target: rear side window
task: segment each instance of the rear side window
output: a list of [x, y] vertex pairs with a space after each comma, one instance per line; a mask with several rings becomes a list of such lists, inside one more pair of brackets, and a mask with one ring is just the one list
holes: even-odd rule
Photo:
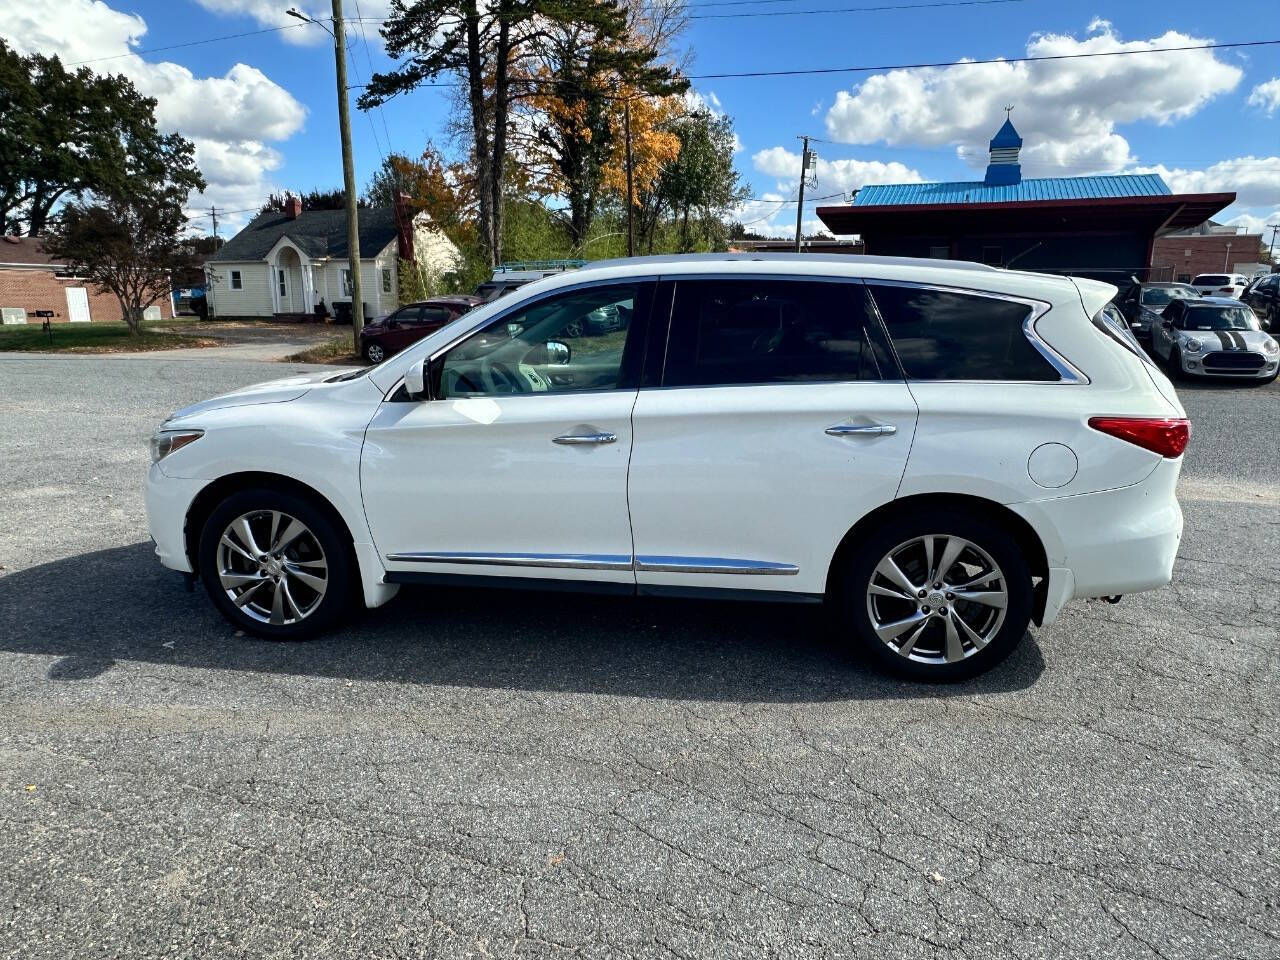
[[870, 313], [862, 284], [832, 282], [743, 278], [681, 281], [676, 284], [667, 357], [662, 383], [667, 386], [701, 386], [795, 382], [833, 382], [880, 379], [880, 369], [868, 329]]
[[908, 379], [920, 380], [1057, 381], [1060, 374], [1028, 340], [1023, 328], [1033, 309], [1027, 304], [981, 295], [917, 287], [868, 284]]

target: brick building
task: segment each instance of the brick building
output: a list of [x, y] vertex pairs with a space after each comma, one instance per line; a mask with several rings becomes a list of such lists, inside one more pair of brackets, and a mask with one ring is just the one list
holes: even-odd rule
[[1156, 238], [1152, 254], [1152, 271], [1159, 279], [1188, 282], [1197, 275], [1209, 273], [1244, 273], [1251, 276], [1263, 250], [1263, 240], [1260, 234], [1236, 233], [1233, 229], [1207, 225], [1203, 230], [1179, 232]]
[[[2, 236], [0, 240], [0, 317], [5, 325], [43, 321], [36, 312], [48, 310], [52, 322], [121, 321], [122, 313], [118, 300], [111, 293], [101, 293], [82, 279], [69, 275], [64, 265], [52, 261], [37, 238]], [[148, 317], [169, 318], [173, 316], [171, 299], [167, 296], [161, 298], [147, 313]]]

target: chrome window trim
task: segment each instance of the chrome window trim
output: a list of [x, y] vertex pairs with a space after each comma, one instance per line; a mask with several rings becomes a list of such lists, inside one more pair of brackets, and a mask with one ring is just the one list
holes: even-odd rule
[[641, 555], [551, 554], [487, 552], [415, 552], [392, 553], [385, 557], [388, 562], [564, 569], [573, 569], [673, 573], [795, 576], [800, 569], [792, 564], [732, 558]]
[[[1049, 345], [1035, 328], [1038, 321], [1052, 309], [1052, 305], [1047, 302], [1000, 292], [967, 287], [912, 281], [868, 278], [865, 282], [869, 287], [878, 285], [930, 290], [947, 293], [953, 293], [1017, 303], [1028, 307], [1031, 311], [1022, 324], [1023, 334], [1031, 345], [1051, 366], [1059, 375], [1058, 384], [1072, 385], [1090, 383], [1087, 375]], [[1050, 385], [1055, 381], [967, 378], [933, 379], [914, 378], [907, 376], [908, 383], [976, 383]], [[897, 356], [891, 332], [888, 338]], [[876, 304], [877, 314], [880, 307]], [[885, 328], [890, 329], [886, 321]]]

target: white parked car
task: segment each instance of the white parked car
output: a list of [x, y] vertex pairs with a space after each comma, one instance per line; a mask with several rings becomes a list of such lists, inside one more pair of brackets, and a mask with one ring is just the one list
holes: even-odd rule
[[1169, 370], [1176, 378], [1189, 375], [1206, 376], [1248, 377], [1264, 384], [1273, 382], [1280, 371], [1280, 346], [1274, 337], [1260, 329], [1259, 321], [1249, 305], [1229, 298], [1208, 297], [1202, 299], [1177, 301], [1166, 307], [1159, 322], [1152, 324], [1152, 353], [1167, 364]]
[[[333, 624], [352, 601], [377, 608], [408, 583], [568, 588], [609, 593], [832, 603], [847, 638], [884, 664], [917, 678], [954, 679], [976, 673], [1005, 657], [1033, 622], [1050, 623], [1068, 601], [1154, 589], [1169, 582], [1183, 523], [1174, 490], [1190, 428], [1170, 382], [1134, 343], [1106, 284], [953, 262], [887, 258], [707, 255], [608, 262], [536, 282], [472, 312], [372, 369], [294, 377], [238, 391], [176, 412], [156, 433], [146, 495], [150, 528], [162, 564], [201, 577], [214, 604], [238, 627], [267, 638], [303, 638]], [[629, 317], [622, 329], [596, 329], [584, 319], [603, 309]]]
[[1204, 297], [1226, 297], [1238, 299], [1249, 284], [1251, 279], [1239, 274], [1203, 274], [1195, 277], [1190, 284]]

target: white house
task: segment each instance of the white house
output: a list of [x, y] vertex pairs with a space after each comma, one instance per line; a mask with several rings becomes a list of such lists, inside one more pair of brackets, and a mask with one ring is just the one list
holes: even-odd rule
[[[291, 197], [285, 210], [260, 214], [205, 262], [210, 317], [277, 317], [312, 314], [322, 299], [332, 315], [337, 303], [351, 303], [351, 282], [347, 238], [347, 218], [344, 210], [301, 210], [301, 200]], [[398, 304], [398, 259], [414, 260], [436, 276], [458, 268], [462, 256], [425, 213], [411, 215], [401, 207], [361, 208], [358, 213], [362, 294], [367, 319], [391, 312]]]

